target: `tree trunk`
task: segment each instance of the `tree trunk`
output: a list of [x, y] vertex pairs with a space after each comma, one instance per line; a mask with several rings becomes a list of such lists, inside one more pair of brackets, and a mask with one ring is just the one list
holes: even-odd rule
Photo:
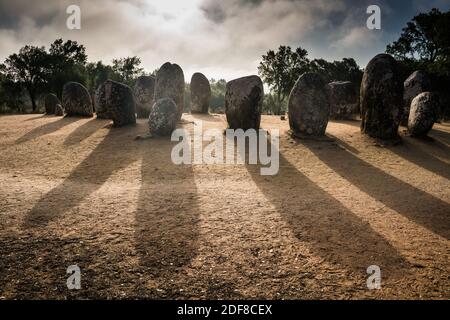
[[37, 110], [36, 99], [34, 90], [33, 90], [29, 88], [27, 88], [27, 90], [29, 94], [31, 100], [32, 106], [32, 111], [35, 112]]
[[280, 115], [281, 113], [281, 103], [280, 99], [281, 97], [280, 88], [277, 93], [277, 106], [276, 115]]

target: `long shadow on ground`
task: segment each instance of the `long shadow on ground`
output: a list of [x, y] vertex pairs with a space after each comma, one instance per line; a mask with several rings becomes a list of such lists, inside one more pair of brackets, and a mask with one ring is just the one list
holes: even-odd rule
[[135, 220], [135, 243], [140, 265], [145, 268], [146, 272], [159, 279], [165, 279], [161, 286], [165, 288], [165, 297], [176, 297], [180, 295], [180, 289], [176, 283], [170, 284], [183, 267], [188, 266], [197, 253], [198, 243], [198, 225], [200, 210], [197, 198], [197, 190], [191, 165], [174, 165], [171, 159], [171, 150], [175, 143], [170, 141], [170, 138], [156, 138], [149, 140], [141, 141], [140, 146], [142, 153], [142, 180]]
[[18, 144], [23, 143], [33, 139], [35, 139], [45, 135], [50, 134], [59, 130], [68, 125], [80, 120], [82, 118], [75, 118], [71, 117], [69, 118], [65, 117], [60, 119], [43, 125], [33, 129], [15, 141]]
[[[63, 182], [48, 192], [39, 200], [26, 217], [23, 226], [25, 228], [32, 228], [46, 225], [49, 222], [60, 217], [66, 212], [75, 207], [85, 198], [95, 191], [99, 189], [112, 174], [117, 171], [126, 167], [131, 163], [137, 160], [137, 152], [131, 152], [132, 148], [136, 148], [135, 144], [123, 144], [117, 141], [117, 137], [123, 134], [123, 130], [128, 130], [128, 127], [111, 130], [104, 139], [72, 172]], [[59, 202], [54, 200], [59, 198]]]
[[408, 264], [397, 250], [384, 238], [372, 229], [369, 224], [358, 217], [333, 197], [318, 186], [293, 166], [284, 156], [280, 153], [280, 169], [278, 174], [274, 176], [261, 176], [258, 166], [248, 166], [248, 170], [254, 182], [270, 202], [274, 205], [291, 228], [294, 234], [300, 241], [305, 242], [313, 254], [317, 255], [332, 263], [338, 264], [350, 271], [365, 275], [366, 268], [371, 265], [379, 265], [387, 277], [400, 273], [406, 268]]
[[[419, 224], [438, 235], [450, 240], [450, 205], [443, 201], [394, 177], [364, 161], [348, 151], [331, 144], [325, 144], [320, 148], [316, 148], [313, 143], [304, 141], [300, 142], [313, 152], [317, 157], [338, 174], [372, 197], [411, 220]], [[405, 151], [396, 151], [405, 155]], [[434, 163], [430, 161], [429, 168]], [[420, 161], [426, 161], [423, 157]]]

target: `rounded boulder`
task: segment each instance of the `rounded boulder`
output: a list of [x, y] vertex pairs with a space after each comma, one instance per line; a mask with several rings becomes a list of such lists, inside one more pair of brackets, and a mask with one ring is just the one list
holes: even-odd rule
[[178, 111], [177, 106], [173, 100], [169, 98], [163, 98], [156, 101], [151, 110], [149, 117], [149, 129], [151, 134], [157, 136], [167, 136], [172, 134], [176, 127], [178, 120]]
[[191, 101], [191, 113], [208, 113], [209, 106], [211, 101], [211, 89], [209, 81], [206, 76], [201, 73], [194, 73], [191, 79], [190, 85]]
[[261, 80], [258, 76], [253, 75], [236, 79], [228, 82], [226, 86], [225, 103], [225, 111], [229, 129], [244, 129], [242, 130], [254, 129], [258, 130], [260, 128], [262, 105], [264, 94], [263, 84]]
[[329, 118], [330, 108], [325, 81], [321, 76], [315, 73], [305, 73], [298, 78], [290, 94], [288, 104], [289, 123], [291, 129], [296, 136], [324, 136]]
[[409, 115], [408, 124], [408, 130], [411, 135], [417, 137], [426, 136], [432, 128], [434, 124], [437, 120], [440, 108], [440, 100], [438, 95], [434, 93], [428, 92], [423, 92], [414, 98], [411, 103], [411, 107]]
[[401, 80], [398, 64], [394, 58], [387, 54], [379, 54], [372, 59], [366, 67], [361, 84], [360, 97], [361, 116], [362, 120], [361, 125], [361, 132], [375, 138], [384, 139], [394, 139], [398, 137], [398, 129], [403, 111], [403, 83]]
[[69, 82], [64, 85], [63, 90], [62, 97], [63, 103], [67, 116], [78, 116], [93, 117], [93, 108], [91, 98], [88, 91], [82, 84], [75, 82]]

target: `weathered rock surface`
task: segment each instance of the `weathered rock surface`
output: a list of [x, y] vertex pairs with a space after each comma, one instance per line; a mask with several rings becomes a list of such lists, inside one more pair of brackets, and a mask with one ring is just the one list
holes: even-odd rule
[[67, 116], [82, 116], [93, 117], [93, 108], [91, 98], [88, 91], [84, 86], [79, 83], [75, 82], [70, 82], [65, 84], [63, 88], [62, 99], [63, 105], [65, 109]]
[[64, 110], [61, 104], [57, 104], [55, 108], [55, 115], [58, 116], [63, 116], [64, 114]]
[[411, 136], [421, 137], [419, 136], [426, 136], [432, 128], [434, 124], [437, 120], [440, 109], [440, 101], [439, 96], [435, 93], [427, 92], [423, 92], [418, 95], [412, 100], [410, 112], [408, 122], [408, 130]]
[[332, 82], [327, 85], [328, 92], [330, 105], [330, 119], [341, 120], [348, 120], [353, 119], [355, 114], [359, 113], [359, 106], [358, 95], [353, 84], [349, 81], [341, 81], [339, 82]]
[[157, 101], [163, 98], [169, 98], [173, 100], [177, 107], [177, 116], [180, 120], [184, 109], [184, 92], [185, 86], [184, 75], [183, 71], [179, 65], [167, 62], [162, 65], [158, 71], [156, 76], [155, 91], [154, 100]]
[[101, 117], [106, 117], [113, 120], [113, 126], [118, 127], [136, 123], [135, 109], [135, 105], [133, 93], [130, 87], [124, 84], [110, 80], [108, 80], [98, 89], [97, 104], [97, 111], [101, 110]]
[[431, 82], [428, 76], [425, 72], [419, 70], [412, 73], [407, 79], [404, 83], [404, 91], [403, 95], [404, 107], [403, 115], [401, 121], [401, 125], [407, 125], [408, 121], [411, 103], [414, 98], [418, 95], [423, 92], [427, 92], [431, 91]]
[[61, 103], [58, 98], [55, 94], [49, 93], [44, 97], [44, 101], [45, 113], [49, 115], [51, 115], [55, 114], [56, 106]]
[[167, 136], [172, 134], [176, 127], [178, 120], [178, 111], [177, 107], [175, 103], [172, 99], [168, 98], [163, 98], [156, 101], [151, 110], [149, 117], [149, 129], [151, 134], [157, 136]]
[[299, 77], [292, 90], [289, 97], [288, 106], [289, 121], [290, 127], [294, 134], [298, 136], [324, 136], [328, 122], [330, 109], [325, 80], [321, 76], [315, 73], [305, 73]]
[[394, 139], [398, 137], [398, 129], [401, 117], [403, 113], [403, 84], [399, 72], [397, 63], [394, 58], [387, 54], [379, 54], [372, 59], [368, 64], [365, 70], [362, 81], [360, 95], [361, 115], [362, 119], [361, 126], [361, 132], [375, 138], [384, 139]]
[[229, 129], [244, 129], [242, 130], [254, 129], [258, 130], [260, 127], [262, 105], [264, 94], [263, 84], [261, 80], [258, 76], [253, 75], [236, 79], [228, 82], [226, 86], [225, 103], [225, 111]]
[[107, 83], [112, 80], [107, 80], [98, 87], [95, 94], [95, 100], [96, 112], [97, 118], [102, 119], [111, 119], [111, 116], [108, 114], [106, 100], [106, 90], [105, 92], [106, 87], [105, 87]]
[[211, 100], [211, 89], [209, 81], [206, 76], [201, 73], [194, 73], [191, 79], [190, 85], [191, 101], [191, 113], [208, 113], [209, 107]]
[[136, 112], [138, 118], [148, 118], [152, 107], [154, 103], [154, 95], [156, 78], [152, 76], [141, 76], [137, 78], [137, 79], [133, 90], [136, 104]]

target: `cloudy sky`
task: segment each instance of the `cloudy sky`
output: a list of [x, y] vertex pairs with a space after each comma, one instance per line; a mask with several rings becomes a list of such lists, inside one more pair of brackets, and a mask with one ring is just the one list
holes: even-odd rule
[[[269, 49], [275, 49], [281, 44], [300, 46], [308, 50], [311, 58], [339, 59], [353, 56], [362, 67], [376, 54], [384, 51], [387, 44], [397, 39], [402, 27], [417, 13], [437, 7], [443, 10], [450, 10], [450, 0], [257, 0], [133, 0], [129, 1], [111, 0], [33, 0], [0, 0], [0, 61], [26, 44], [47, 45], [57, 38], [77, 40], [86, 46], [89, 60], [110, 63], [112, 58], [134, 55], [141, 57], [145, 69], [150, 72], [166, 61], [176, 62], [184, 69], [186, 80], [196, 71], [203, 72], [209, 78], [223, 78], [227, 80], [255, 73], [262, 54]], [[381, 30], [369, 30], [366, 26], [366, 8], [372, 4], [380, 5], [383, 25]], [[67, 15], [66, 10], [71, 3], [81, 7], [81, 30], [69, 30], [66, 26]]]

